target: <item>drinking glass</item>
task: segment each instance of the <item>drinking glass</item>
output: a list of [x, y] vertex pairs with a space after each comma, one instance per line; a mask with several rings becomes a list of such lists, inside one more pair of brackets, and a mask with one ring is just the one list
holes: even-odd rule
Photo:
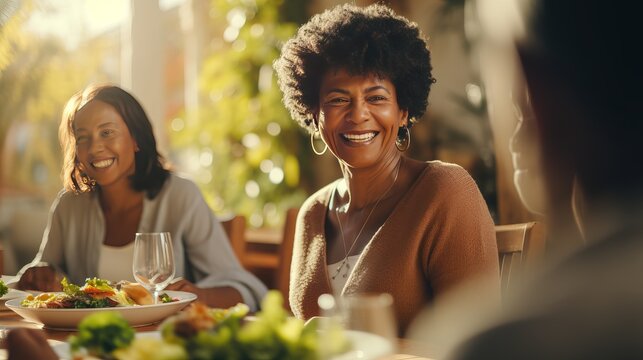
[[174, 277], [175, 271], [174, 256], [170, 232], [162, 232], [160, 233], [137, 233], [135, 238], [133, 266], [133, 274], [136, 281], [150, 291], [154, 293], [154, 302], [158, 304], [158, 295], [170, 282]]
[[395, 352], [397, 341], [397, 328], [393, 310], [393, 299], [391, 295], [386, 293], [365, 293], [361, 294], [356, 294], [346, 295], [340, 298], [339, 310], [340, 310], [342, 322], [347, 330], [359, 331], [377, 335], [389, 343], [389, 347], [383, 350], [387, 355], [391, 355]]

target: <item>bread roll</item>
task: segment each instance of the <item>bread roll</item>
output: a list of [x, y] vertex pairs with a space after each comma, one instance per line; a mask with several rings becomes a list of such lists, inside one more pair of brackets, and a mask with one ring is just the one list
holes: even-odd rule
[[145, 288], [141, 284], [136, 283], [122, 282], [121, 285], [121, 290], [125, 292], [136, 304], [141, 305], [149, 305], [154, 303], [153, 295]]

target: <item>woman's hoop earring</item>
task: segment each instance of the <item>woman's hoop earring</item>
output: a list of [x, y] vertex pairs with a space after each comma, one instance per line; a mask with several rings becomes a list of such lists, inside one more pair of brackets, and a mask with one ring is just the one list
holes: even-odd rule
[[395, 143], [398, 150], [402, 152], [406, 151], [410, 146], [411, 142], [410, 133], [409, 127], [405, 125], [399, 128], [398, 135]]
[[90, 178], [89, 176], [84, 173], [81, 173], [81, 175], [82, 183], [86, 185], [91, 188], [95, 187], [97, 183], [96, 182], [95, 180]]
[[[310, 136], [311, 145], [313, 152], [317, 155], [322, 155], [327, 151], [328, 147], [328, 146], [321, 137], [321, 133], [317, 129], [313, 132], [311, 132], [311, 138]], [[314, 141], [315, 134], [319, 134], [320, 139], [321, 139], [324, 144], [324, 147], [322, 151], [319, 151], [315, 148]]]

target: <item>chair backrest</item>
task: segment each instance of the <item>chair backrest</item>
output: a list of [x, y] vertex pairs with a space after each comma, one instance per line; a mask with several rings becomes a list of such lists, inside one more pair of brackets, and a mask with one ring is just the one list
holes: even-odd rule
[[245, 253], [246, 242], [245, 238], [246, 218], [242, 215], [236, 215], [226, 220], [222, 220], [221, 223], [228, 237], [234, 252], [241, 263], [243, 260]]
[[518, 273], [531, 266], [543, 255], [545, 243], [545, 232], [542, 224], [538, 222], [523, 223], [506, 225], [499, 225], [495, 226], [500, 266], [500, 275], [502, 291], [504, 293], [518, 281], [517, 277]]
[[288, 309], [290, 271], [292, 258], [295, 233], [295, 226], [299, 208], [291, 208], [287, 210], [284, 226], [283, 237], [279, 249], [279, 261], [275, 275], [275, 283], [276, 287], [282, 294], [284, 298], [284, 303]]
[[46, 227], [49, 215], [49, 210], [47, 206], [35, 206], [27, 208], [17, 209], [11, 217], [9, 225], [9, 242], [5, 251], [11, 252], [7, 254], [11, 259], [5, 265], [4, 269], [7, 274], [15, 273], [25, 265], [32, 261], [37, 254], [43, 238], [43, 234]]

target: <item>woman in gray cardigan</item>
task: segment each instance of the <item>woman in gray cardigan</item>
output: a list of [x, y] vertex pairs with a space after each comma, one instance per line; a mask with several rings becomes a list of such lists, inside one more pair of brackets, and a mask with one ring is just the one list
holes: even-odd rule
[[115, 86], [92, 86], [74, 95], [67, 103], [59, 130], [59, 134], [64, 153], [63, 179], [65, 188], [53, 203], [41, 246], [35, 260], [20, 271], [19, 288], [46, 291], [58, 290], [60, 277], [66, 276], [75, 283], [83, 283], [85, 278], [97, 276], [116, 281], [132, 278], [133, 241], [136, 232], [171, 232], [175, 253], [176, 276], [183, 278], [166, 288], [192, 292], [210, 306], [227, 307], [243, 301], [255, 311], [267, 288], [255, 277], [243, 269], [234, 254], [222, 226], [210, 210], [195, 184], [171, 173], [164, 167], [164, 160], [157, 150], [151, 124], [142, 107], [131, 94]]

